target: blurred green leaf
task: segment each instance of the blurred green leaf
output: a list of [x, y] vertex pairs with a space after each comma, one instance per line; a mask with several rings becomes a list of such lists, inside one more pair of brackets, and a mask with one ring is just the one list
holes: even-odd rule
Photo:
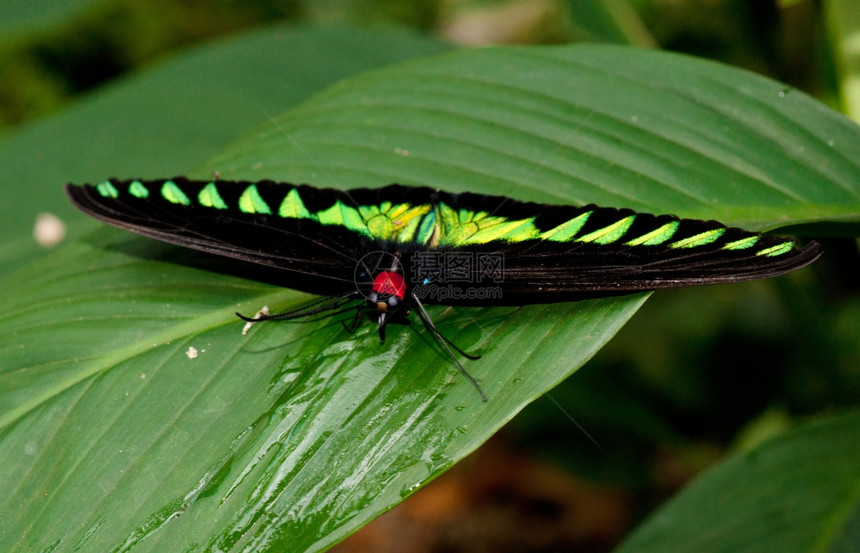
[[856, 121], [860, 121], [860, 88], [857, 84], [860, 73], [860, 45], [857, 38], [860, 27], [860, 11], [853, 0], [828, 0], [824, 3], [827, 17], [825, 19], [838, 74], [839, 88], [843, 109], [847, 115]]
[[[340, 323], [352, 315], [320, 317], [297, 323], [258, 325], [244, 338], [232, 311], [252, 313], [264, 304], [283, 312], [309, 300], [296, 292], [193, 267], [193, 255], [112, 229], [99, 229], [3, 276], [0, 314], [0, 548], [7, 550], [213, 550], [300, 551], [325, 549], [391, 507], [480, 445], [528, 403], [576, 370], [617, 331], [645, 299], [644, 294], [547, 306], [468, 309], [433, 308], [431, 317], [459, 346], [484, 356], [468, 365], [491, 399], [485, 405], [419, 324], [391, 329], [383, 346], [369, 324], [349, 335]], [[854, 125], [801, 93], [748, 73], [679, 56], [614, 47], [580, 47], [465, 50], [370, 72], [342, 82], [247, 135], [195, 174], [219, 171], [224, 178], [274, 178], [343, 188], [399, 182], [505, 194], [522, 199], [568, 203], [595, 202], [749, 223], [756, 228], [830, 219], [857, 221], [860, 134]]]
[[24, 33], [59, 23], [92, 6], [102, 3], [98, 0], [6, 0], [0, 4], [0, 40], [7, 39], [11, 36], [19, 36]]
[[726, 553], [837, 551], [857, 551], [860, 546], [859, 524], [860, 488], [860, 412], [854, 412], [823, 418], [767, 441], [756, 449], [735, 454], [701, 476], [645, 523], [616, 552], [623, 553], [673, 552]]
[[655, 46], [656, 42], [629, 2], [625, 0], [565, 0], [563, 3], [569, 11], [569, 20], [572, 27], [572, 34], [575, 39], [586, 41], [602, 41], [643, 46]]

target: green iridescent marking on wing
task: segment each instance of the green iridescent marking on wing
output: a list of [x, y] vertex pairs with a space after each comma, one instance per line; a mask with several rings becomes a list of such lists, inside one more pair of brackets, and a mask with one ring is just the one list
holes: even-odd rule
[[[380, 239], [396, 241], [409, 241], [414, 230], [418, 223], [418, 218], [412, 222], [411, 217], [420, 217], [423, 213], [416, 211], [408, 204], [399, 204], [393, 206], [391, 202], [384, 202], [378, 206], [362, 206], [358, 208], [358, 212], [369, 232], [373, 236]], [[429, 210], [429, 206], [425, 207]]]
[[285, 218], [296, 218], [317, 220], [317, 217], [309, 212], [303, 202], [297, 189], [293, 187], [282, 202], [278, 210], [278, 216]]
[[650, 232], [633, 239], [624, 244], [628, 246], [650, 246], [659, 245], [667, 241], [673, 237], [680, 223], [677, 221], [671, 221]]
[[110, 181], [106, 180], [96, 185], [96, 190], [102, 197], [117, 198], [119, 194], [118, 190], [114, 186]]
[[366, 223], [357, 209], [344, 205], [339, 199], [331, 207], [316, 214], [318, 220], [321, 224], [328, 225], [342, 225], [349, 229], [360, 233], [370, 237], [373, 237], [366, 225]]
[[777, 256], [782, 255], [789, 252], [793, 249], [793, 242], [789, 241], [762, 250], [757, 252], [756, 255], [759, 256], [773, 257]]
[[459, 209], [457, 212], [458, 221], [460, 225], [468, 224], [472, 223], [475, 219], [479, 219], [483, 218], [487, 216], [487, 212], [476, 212], [465, 209]]
[[[471, 238], [481, 230], [481, 221], [485, 220], [488, 214], [485, 212], [475, 212], [463, 209], [459, 209], [457, 213], [456, 223], [450, 228], [447, 229], [446, 235], [443, 244], [452, 245], [459, 245], [468, 243]], [[483, 221], [488, 224], [492, 224], [494, 221]]]
[[539, 237], [539, 231], [534, 225], [534, 218], [515, 220], [510, 220], [500, 217], [489, 217], [482, 221], [477, 222], [479, 229], [471, 236], [462, 242], [463, 245], [474, 244], [481, 244], [493, 241], [520, 242]]
[[747, 249], [755, 245], [759, 240], [759, 236], [750, 236], [745, 238], [730, 242], [725, 244], [722, 249], [725, 250], [740, 250]]
[[472, 222], [463, 224], [459, 223], [455, 226], [446, 228], [445, 236], [439, 238], [439, 245], [449, 245], [456, 246], [466, 243], [471, 236], [478, 232], [479, 228], [477, 224]]
[[166, 180], [161, 187], [161, 196], [167, 201], [174, 204], [186, 205], [190, 205], [190, 201], [186, 194], [171, 180]]
[[202, 189], [200, 191], [198, 195], [198, 201], [202, 206], [218, 209], [227, 209], [229, 207], [219, 194], [216, 184], [214, 182], [210, 182]]
[[683, 249], [693, 248], [705, 245], [713, 242], [717, 240], [725, 233], [726, 229], [724, 228], [718, 228], [699, 233], [684, 239], [679, 240], [668, 245], [670, 248]]
[[436, 207], [436, 223], [437, 229], [435, 233], [435, 242], [440, 243], [447, 242], [448, 235], [459, 225], [459, 220], [458, 213], [449, 206], [445, 204], [438, 204]]
[[420, 224], [427, 213], [431, 212], [431, 206], [427, 204], [412, 206], [408, 204], [400, 204], [393, 207], [387, 214], [392, 223], [393, 231], [389, 239], [400, 242], [406, 242], [414, 240]]
[[283, 200], [278, 211], [279, 216], [286, 218], [296, 218], [313, 220], [325, 225], [340, 225], [369, 237], [400, 242], [408, 242], [414, 240], [425, 215], [431, 212], [432, 207], [428, 204], [414, 206], [407, 204], [397, 204], [387, 201], [377, 205], [361, 206], [357, 208], [349, 206], [338, 200], [330, 207], [315, 213], [310, 212], [304, 204], [297, 189], [292, 189]]
[[394, 232], [394, 226], [391, 220], [386, 214], [379, 213], [369, 217], [363, 217], [364, 223], [367, 230], [370, 235], [381, 239], [392, 239]]
[[568, 221], [554, 228], [544, 232], [538, 237], [544, 240], [559, 242], [568, 242], [579, 232], [586, 223], [593, 211], [587, 211]]
[[436, 211], [432, 209], [429, 209], [426, 215], [421, 218], [415, 237], [415, 241], [419, 244], [427, 246], [433, 243], [435, 234], [437, 229], [436, 220]]
[[139, 180], [133, 180], [129, 185], [128, 189], [128, 193], [135, 197], [142, 199], [148, 198], [149, 194], [148, 188]]
[[579, 242], [594, 243], [604, 245], [614, 243], [622, 237], [633, 223], [636, 215], [629, 215], [612, 224], [592, 232], [575, 240]]
[[[465, 209], [456, 210], [444, 204], [440, 204], [437, 209], [438, 213], [436, 220], [444, 221], [438, 230], [438, 244], [456, 246], [482, 244], [494, 241], [518, 241], [538, 237], [538, 232], [533, 223], [533, 218], [512, 220], [504, 217], [494, 216], [484, 211], [477, 212]], [[422, 227], [422, 235], [426, 236], [426, 229]]]
[[238, 206], [241, 211], [248, 214], [252, 214], [256, 213], [260, 214], [271, 215], [272, 213], [271, 209], [261, 196], [255, 184], [250, 184], [242, 193], [238, 201]]
[[358, 213], [362, 220], [370, 235], [385, 240], [390, 240], [394, 230], [394, 225], [387, 213], [391, 208], [391, 202], [384, 202], [379, 205], [362, 206], [358, 208]]

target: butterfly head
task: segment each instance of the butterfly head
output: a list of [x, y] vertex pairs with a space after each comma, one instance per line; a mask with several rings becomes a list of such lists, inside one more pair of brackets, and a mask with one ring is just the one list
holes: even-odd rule
[[401, 274], [394, 271], [381, 271], [374, 279], [371, 290], [367, 297], [367, 301], [378, 313], [378, 319], [380, 340], [384, 342], [385, 330], [385, 325], [402, 310], [404, 304], [403, 300], [406, 292], [406, 283]]

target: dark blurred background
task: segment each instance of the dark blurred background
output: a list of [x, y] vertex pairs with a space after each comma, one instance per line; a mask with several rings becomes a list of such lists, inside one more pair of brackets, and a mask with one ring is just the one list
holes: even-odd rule
[[[614, 41], [684, 52], [741, 66], [786, 82], [830, 102], [837, 97], [832, 54], [825, 24], [825, 6], [810, 0], [417, 0], [410, 2], [390, 0], [57, 0], [50, 3], [57, 15], [50, 26], [24, 6], [0, 9], [14, 33], [0, 42], [0, 128], [6, 129], [53, 110], [90, 89], [192, 44], [274, 22], [381, 24], [409, 27], [458, 44], [544, 44], [580, 41]], [[30, 9], [39, 10], [39, 1]]]
[[[337, 547], [337, 551], [453, 552], [458, 551], [608, 551], [637, 523], [691, 479], [731, 451], [752, 446], [812, 416], [857, 404], [860, 396], [860, 261], [856, 239], [828, 238], [832, 228], [806, 230], [823, 243], [823, 259], [807, 269], [771, 281], [658, 292], [606, 348], [558, 388], [531, 405], [485, 446], [426, 488]], [[200, 42], [276, 22], [398, 25], [456, 44], [547, 44], [587, 41], [618, 42], [682, 52], [750, 69], [802, 89], [838, 110], [850, 112], [850, 101], [840, 89], [841, 42], [850, 2], [818, 2], [810, 0], [419, 0], [411, 2], [396, 0], [107, 0], [72, 3], [50, 23], [28, 26], [26, 9], [17, 10], [16, 31], [0, 42], [0, 135], [55, 111], [91, 90]]]

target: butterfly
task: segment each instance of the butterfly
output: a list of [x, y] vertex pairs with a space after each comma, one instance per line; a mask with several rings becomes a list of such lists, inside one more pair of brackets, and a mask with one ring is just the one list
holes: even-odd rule
[[486, 395], [453, 352], [475, 360], [447, 339], [434, 325], [424, 304], [463, 305], [518, 305], [572, 301], [580, 298], [694, 285], [745, 281], [777, 276], [805, 266], [819, 258], [819, 245], [813, 241], [802, 247], [791, 239], [747, 231], [717, 222], [643, 213], [610, 207], [539, 204], [500, 196], [452, 192], [394, 184], [379, 188], [338, 190], [264, 180], [259, 182], [186, 179], [179, 177], [161, 180], [106, 180], [98, 184], [66, 185], [66, 193], [73, 204], [88, 215], [112, 225], [165, 242], [276, 269], [286, 287], [326, 297], [301, 309], [279, 314], [237, 315], [248, 322], [293, 319], [338, 309], [359, 299], [354, 326], [365, 311], [376, 321], [381, 342], [389, 322], [402, 322], [414, 311], [486, 402]]

